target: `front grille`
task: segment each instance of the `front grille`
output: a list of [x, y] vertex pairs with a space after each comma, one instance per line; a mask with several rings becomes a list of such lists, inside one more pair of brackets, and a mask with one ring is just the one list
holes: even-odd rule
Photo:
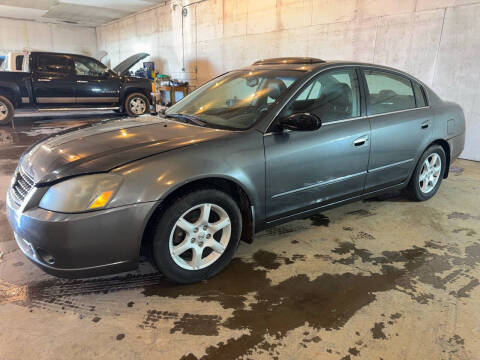
[[21, 205], [29, 192], [34, 185], [33, 179], [28, 175], [20, 170], [16, 172], [16, 173], [14, 182], [11, 189], [11, 193], [14, 200], [18, 205]]

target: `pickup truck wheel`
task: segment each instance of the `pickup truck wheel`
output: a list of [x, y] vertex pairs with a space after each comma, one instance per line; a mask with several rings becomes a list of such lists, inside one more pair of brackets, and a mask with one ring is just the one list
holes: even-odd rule
[[0, 97], [0, 125], [6, 125], [10, 123], [14, 116], [14, 107], [10, 100], [5, 97], [1, 96]]
[[197, 282], [208, 279], [223, 270], [231, 261], [238, 246], [241, 234], [242, 224], [241, 213], [237, 204], [230, 196], [223, 192], [213, 189], [206, 188], [188, 193], [175, 200], [164, 212], [155, 227], [152, 244], [152, 253], [155, 263], [163, 274], [171, 281], [184, 284]]
[[140, 93], [133, 93], [128, 95], [125, 101], [124, 107], [126, 112], [129, 116], [137, 116], [145, 114], [149, 108], [149, 102], [146, 96]]

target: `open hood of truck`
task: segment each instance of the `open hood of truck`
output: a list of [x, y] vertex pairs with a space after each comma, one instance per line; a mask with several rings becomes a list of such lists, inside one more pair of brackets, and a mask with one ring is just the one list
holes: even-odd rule
[[151, 55], [147, 53], [139, 53], [134, 55], [133, 55], [123, 61], [115, 67], [112, 70], [119, 75], [126, 75], [129, 70], [136, 64], [147, 57]]

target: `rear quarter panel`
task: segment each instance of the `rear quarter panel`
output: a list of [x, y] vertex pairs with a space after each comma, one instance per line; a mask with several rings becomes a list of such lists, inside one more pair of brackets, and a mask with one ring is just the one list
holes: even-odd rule
[[465, 131], [466, 131], [464, 114], [462, 108], [454, 102], [443, 101], [436, 104], [433, 108], [435, 118], [433, 132], [433, 139], [442, 139], [447, 141], [450, 145], [451, 159], [457, 158], [461, 153], [463, 151], [465, 139]]

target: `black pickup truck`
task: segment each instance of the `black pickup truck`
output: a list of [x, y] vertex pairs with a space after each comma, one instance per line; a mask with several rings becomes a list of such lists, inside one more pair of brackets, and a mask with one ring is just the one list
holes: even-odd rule
[[42, 52], [30, 52], [28, 62], [29, 72], [18, 72], [0, 71], [0, 125], [8, 124], [13, 118], [16, 109], [28, 109], [52, 111], [57, 110], [84, 110], [109, 109], [124, 112], [131, 116], [141, 115], [149, 111], [152, 88], [151, 80], [134, 77], [129, 75], [129, 69], [139, 61], [149, 55], [145, 53], [137, 54], [127, 59], [111, 70], [96, 59], [82, 55]]

